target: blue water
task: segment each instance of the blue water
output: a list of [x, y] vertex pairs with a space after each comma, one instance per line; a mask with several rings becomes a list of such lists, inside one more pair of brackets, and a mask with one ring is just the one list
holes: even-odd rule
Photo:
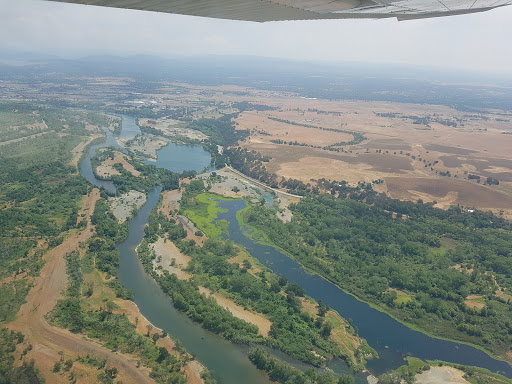
[[[433, 338], [412, 330], [383, 313], [371, 308], [322, 278], [308, 273], [295, 261], [275, 248], [257, 243], [245, 236], [236, 219], [236, 212], [247, 205], [243, 200], [218, 202], [222, 208], [227, 208], [228, 212], [219, 214], [219, 218], [229, 221], [229, 237], [236, 242], [245, 246], [250, 253], [275, 272], [304, 287], [308, 295], [326, 303], [340, 313], [344, 318], [352, 319], [359, 332], [380, 355], [380, 359], [370, 361], [367, 366], [376, 375], [404, 364], [403, 358], [409, 354], [424, 359], [438, 359], [461, 364], [479, 366], [512, 378], [512, 369], [509, 364], [494, 359], [478, 349], [462, 344]], [[136, 303], [144, 314], [153, 324], [164, 329], [182, 341], [183, 345], [210, 369], [216, 371], [219, 383], [233, 384], [242, 382], [246, 384], [268, 383], [266, 376], [252, 365], [247, 358], [247, 348], [234, 345], [203, 329], [175, 310], [170, 300], [161, 290], [153, 279], [145, 273], [135, 252], [135, 247], [142, 240], [149, 213], [157, 202], [160, 190], [156, 189], [149, 194], [149, 200], [130, 223], [129, 238], [117, 246], [121, 254], [120, 278], [127, 288], [134, 288]], [[188, 145], [182, 146], [172, 143], [157, 152], [159, 160], [148, 163], [177, 172], [185, 170], [203, 170], [210, 162], [210, 154], [201, 147]], [[106, 130], [107, 139], [104, 143], [92, 146], [87, 157], [80, 164], [81, 174], [93, 184], [115, 193], [114, 183], [95, 179], [89, 158], [102, 146], [117, 146], [116, 138], [133, 138], [140, 132], [135, 119], [123, 115], [123, 130], [117, 137]], [[334, 363], [332, 368], [339, 372], [347, 368], [341, 363]], [[266, 205], [272, 206], [272, 195], [265, 195]], [[358, 375], [358, 381], [364, 379]]]
[[[219, 384], [268, 384], [269, 380], [263, 372], [256, 369], [247, 357], [249, 350], [247, 346], [235, 345], [216, 335], [203, 329], [199, 324], [193, 322], [186, 316], [175, 309], [170, 299], [161, 289], [152, 277], [146, 274], [135, 249], [142, 241], [144, 234], [144, 227], [148, 222], [149, 214], [159, 200], [161, 188], [157, 186], [148, 196], [148, 200], [129, 224], [129, 233], [127, 239], [116, 246], [120, 253], [121, 258], [118, 273], [119, 278], [126, 288], [134, 290], [134, 300], [143, 315], [153, 324], [181, 341], [186, 350], [191, 353], [213, 373]], [[128, 116], [123, 116], [123, 128], [120, 135], [114, 135], [105, 128], [106, 141], [92, 146], [80, 165], [81, 175], [93, 184], [115, 193], [114, 183], [96, 179], [92, 171], [91, 157], [95, 155], [97, 149], [104, 147], [118, 147], [117, 138], [134, 138], [140, 131], [134, 119]], [[210, 163], [210, 154], [201, 147], [186, 145], [186, 151], [171, 151], [165, 153], [163, 162], [151, 163], [178, 172], [191, 169], [199, 171]]]
[[129, 227], [129, 234], [126, 240], [116, 246], [122, 256], [118, 273], [119, 278], [126, 288], [134, 290], [134, 300], [141, 312], [151, 323], [167, 332], [181, 341], [186, 350], [196, 356], [197, 359], [212, 371], [219, 384], [265, 384], [270, 382], [262, 371], [257, 370], [247, 357], [249, 347], [236, 345], [206, 330], [175, 309], [170, 299], [161, 289], [152, 277], [146, 274], [135, 249], [142, 241], [144, 234], [144, 227], [148, 221], [149, 214], [158, 201], [161, 189], [157, 188], [149, 194], [147, 202], [130, 222]]
[[172, 142], [157, 151], [158, 158], [154, 161], [148, 160], [143, 161], [147, 164], [150, 164], [176, 172], [182, 172], [186, 170], [194, 170], [199, 172], [206, 168], [211, 163], [211, 155], [200, 146], [196, 145], [179, 145]]
[[[179, 145], [174, 143], [170, 143], [157, 151], [158, 160], [154, 161], [147, 160], [143, 162], [150, 164], [176, 172], [180, 173], [186, 170], [193, 170], [199, 172], [206, 168], [211, 163], [211, 155], [200, 146], [196, 145]], [[113, 147], [123, 150], [118, 144], [116, 139], [131, 139], [141, 133], [140, 129], [136, 122], [135, 118], [125, 115], [119, 115], [123, 120], [121, 134], [115, 135], [105, 128], [103, 130], [106, 135], [106, 139], [104, 142], [91, 146], [87, 155], [80, 164], [80, 174], [92, 184], [100, 188], [103, 188], [110, 192], [115, 193], [116, 189], [113, 182], [106, 180], [100, 180], [95, 177], [92, 168], [91, 159], [95, 156], [98, 149], [105, 147]]]
[[121, 133], [116, 137], [123, 139], [129, 139], [133, 138], [139, 134], [141, 133], [140, 129], [136, 122], [136, 119], [130, 116], [119, 114], [121, 115], [117, 115], [123, 119], [122, 124], [122, 128]]
[[93, 172], [91, 161], [91, 159], [96, 155], [96, 151], [100, 148], [112, 146], [117, 146], [116, 137], [107, 129], [103, 129], [106, 135], [106, 140], [105, 142], [93, 145], [89, 148], [88, 155], [81, 161], [80, 166], [80, 173], [82, 177], [83, 177], [92, 184], [100, 188], [104, 188], [106, 190], [110, 192], [115, 193], [116, 189], [112, 181], [100, 180], [96, 178]]
[[317, 300], [321, 300], [337, 311], [342, 317], [353, 320], [352, 325], [358, 328], [360, 336], [366, 339], [370, 345], [379, 353], [380, 358], [368, 361], [367, 368], [376, 375], [405, 364], [403, 358], [410, 355], [427, 360], [441, 360], [453, 363], [482, 367], [512, 378], [512, 368], [508, 363], [494, 359], [479, 349], [463, 344], [434, 338], [413, 330], [383, 313], [356, 299], [328, 281], [317, 275], [306, 272], [299, 263], [280, 251], [273, 247], [257, 243], [246, 236], [236, 220], [236, 213], [246, 207], [246, 202], [242, 200], [219, 201], [219, 206], [228, 210], [218, 215], [218, 220], [225, 220], [229, 222], [228, 230], [230, 239], [237, 243], [242, 245], [257, 259], [276, 273], [287, 277], [289, 281], [299, 284], [306, 290], [307, 294]]

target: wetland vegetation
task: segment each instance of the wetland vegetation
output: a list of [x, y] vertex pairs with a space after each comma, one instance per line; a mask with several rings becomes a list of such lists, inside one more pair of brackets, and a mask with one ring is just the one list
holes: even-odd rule
[[[509, 290], [511, 282], [510, 245], [512, 241], [511, 223], [491, 214], [478, 211], [469, 213], [460, 208], [454, 208], [447, 211], [433, 208], [431, 204], [401, 202], [380, 196], [365, 202], [336, 198], [330, 195], [311, 195], [290, 207], [294, 215], [292, 222], [285, 224], [276, 218], [273, 211], [263, 206], [255, 206], [246, 211], [243, 222], [250, 227], [255, 228], [274, 244], [285, 250], [305, 266], [357, 296], [380, 307], [405, 322], [435, 335], [471, 343], [505, 358], [512, 343], [510, 316], [512, 310], [510, 296], [503, 294], [503, 290]], [[471, 305], [474, 298], [480, 298], [482, 306]]]
[[[188, 192], [184, 193], [182, 199], [184, 211], [207, 236], [215, 236], [206, 241], [201, 248], [192, 241], [184, 240], [185, 234], [175, 220], [155, 211], [150, 215], [149, 224], [146, 228], [146, 238], [138, 249], [139, 255], [145, 268], [173, 300], [175, 306], [204, 327], [236, 343], [265, 345], [282, 351], [299, 360], [318, 366], [325, 366], [333, 357], [341, 357], [356, 370], [364, 368], [364, 357], [372, 354], [372, 350], [365, 342], [358, 339], [353, 328], [337, 316], [325, 316], [329, 309], [321, 307], [310, 313], [303, 308], [304, 290], [297, 284], [289, 283], [258, 263], [240, 247], [220, 238], [220, 231], [213, 222], [216, 216], [216, 202], [212, 199], [220, 197], [201, 192], [205, 185], [201, 180], [186, 186]], [[191, 261], [184, 270], [194, 277], [184, 281], [165, 270], [154, 270], [153, 261], [158, 258], [150, 245], [162, 236], [176, 244], [182, 253], [190, 257]], [[213, 292], [219, 293], [245, 309], [265, 315], [272, 323], [268, 337], [261, 337], [256, 326], [233, 316], [231, 312], [219, 306], [214, 299], [201, 294], [199, 287], [204, 287]], [[334, 329], [336, 338], [332, 335]]]

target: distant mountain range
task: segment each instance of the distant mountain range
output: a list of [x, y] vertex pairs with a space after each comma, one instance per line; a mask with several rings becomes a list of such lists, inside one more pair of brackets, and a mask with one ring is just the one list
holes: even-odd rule
[[203, 56], [162, 58], [157, 56], [141, 55], [125, 57], [105, 55], [88, 56], [78, 59], [63, 59], [56, 56], [28, 53], [0, 52], [0, 76], [17, 75], [27, 76], [46, 73], [62, 74], [68, 76], [127, 76], [142, 81], [179, 81], [212, 85], [231, 84], [274, 90], [296, 92], [304, 96], [334, 99], [384, 100], [406, 102], [441, 104], [459, 107], [512, 109], [512, 77], [504, 77], [500, 75], [393, 64], [337, 63], [314, 61], [310, 62], [249, 56]]

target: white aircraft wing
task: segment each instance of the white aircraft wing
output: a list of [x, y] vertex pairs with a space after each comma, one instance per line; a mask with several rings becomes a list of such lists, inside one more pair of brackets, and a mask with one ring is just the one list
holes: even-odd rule
[[512, 4], [512, 0], [48, 0], [62, 2], [140, 10], [198, 16], [223, 19], [240, 20], [259, 22], [294, 20], [336, 19], [357, 18], [384, 18], [395, 17], [401, 20], [437, 17], [480, 12]]

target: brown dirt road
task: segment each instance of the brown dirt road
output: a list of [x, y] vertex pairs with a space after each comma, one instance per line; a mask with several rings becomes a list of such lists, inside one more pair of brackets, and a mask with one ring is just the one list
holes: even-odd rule
[[[128, 383], [154, 383], [145, 369], [137, 368], [135, 359], [113, 352], [92, 341], [85, 340], [82, 335], [73, 334], [66, 330], [51, 326], [44, 316], [53, 309], [66, 286], [67, 280], [65, 255], [79, 248], [79, 244], [88, 240], [94, 232], [90, 219], [94, 205], [100, 196], [98, 189], [94, 189], [84, 200], [82, 204], [82, 211], [86, 212], [87, 226], [82, 232], [71, 236], [60, 245], [49, 251], [44, 257], [46, 262], [39, 277], [35, 279], [34, 285], [26, 299], [26, 303], [21, 307], [16, 320], [6, 326], [12, 329], [22, 331], [33, 346], [33, 350], [27, 355], [28, 359], [35, 359], [37, 365], [42, 368], [42, 372], [46, 377], [51, 367], [60, 357], [57, 351], [63, 351], [73, 355], [93, 355], [99, 359], [107, 359], [109, 366], [115, 366], [119, 371], [119, 378]], [[50, 382], [69, 381], [64, 377], [52, 375]]]
[[93, 135], [89, 137], [86, 141], [83, 141], [76, 146], [71, 152], [73, 157], [71, 161], [71, 165], [78, 168], [78, 163], [82, 155], [85, 148], [94, 140], [100, 137], [102, 137], [102, 135], [96, 134], [98, 135]]
[[9, 140], [1, 142], [0, 141], [0, 146], [2, 146], [18, 142], [28, 139], [35, 138], [49, 133], [53, 133], [56, 131], [52, 130], [51, 131], [47, 131], [34, 134], [26, 136], [19, 138]]
[[298, 202], [302, 197], [302, 196], [292, 194], [288, 192], [277, 189], [272, 188], [263, 183], [248, 176], [247, 176], [240, 172], [229, 166], [225, 166], [226, 170], [227, 170], [244, 179], [256, 185], [264, 188], [264, 190], [270, 190], [275, 192], [279, 195], [280, 194], [288, 197], [298, 199], [294, 202]]

